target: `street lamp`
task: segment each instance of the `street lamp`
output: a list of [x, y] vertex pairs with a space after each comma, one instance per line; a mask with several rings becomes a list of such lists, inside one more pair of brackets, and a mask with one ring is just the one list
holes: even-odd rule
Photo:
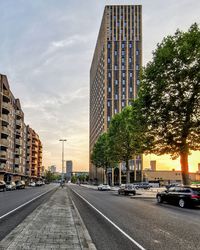
[[62, 184], [64, 181], [64, 142], [68, 141], [65, 139], [60, 139], [59, 141], [63, 142], [62, 143]]

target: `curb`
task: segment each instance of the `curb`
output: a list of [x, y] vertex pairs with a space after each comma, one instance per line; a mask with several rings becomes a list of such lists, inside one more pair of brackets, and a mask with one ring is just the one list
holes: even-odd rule
[[134, 199], [156, 199], [156, 197], [144, 196], [140, 195], [138, 196], [132, 196], [129, 198]]
[[[82, 249], [85, 250], [87, 249], [92, 250], [97, 250], [94, 244], [84, 223], [77, 208], [75, 204], [69, 195], [73, 207], [72, 211], [74, 219], [76, 225], [76, 229], [78, 234], [81, 246]], [[74, 212], [73, 210], [74, 208]]]

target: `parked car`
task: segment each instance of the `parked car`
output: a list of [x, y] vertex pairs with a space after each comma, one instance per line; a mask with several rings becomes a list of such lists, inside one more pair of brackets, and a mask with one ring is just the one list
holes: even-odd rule
[[37, 181], [36, 184], [36, 186], [42, 186], [43, 184], [43, 182], [41, 181]]
[[136, 195], [136, 189], [134, 184], [122, 184], [119, 189], [118, 192], [119, 196], [121, 194], [127, 195], [131, 194]]
[[142, 182], [138, 183], [133, 183], [133, 185], [134, 185], [136, 189], [141, 189], [139, 188], [146, 189], [150, 189], [151, 187], [151, 185], [147, 182]]
[[110, 186], [107, 184], [101, 184], [98, 186], [98, 190], [103, 191], [107, 191], [111, 190]]
[[11, 182], [7, 182], [6, 185], [6, 190], [11, 190], [9, 191], [16, 190], [16, 186], [15, 182], [9, 181]]
[[172, 187], [162, 192], [157, 193], [157, 197], [156, 195], [157, 201], [158, 203], [167, 202], [173, 204], [178, 205], [182, 208], [192, 206], [200, 205], [200, 187], [191, 185], [192, 186], [180, 186]]
[[25, 189], [25, 182], [21, 180], [19, 180], [15, 182], [16, 185], [16, 189]]
[[5, 191], [6, 191], [6, 183], [5, 182], [0, 180], [0, 190]]
[[34, 187], [36, 186], [36, 183], [35, 182], [31, 182], [30, 181], [29, 186]]

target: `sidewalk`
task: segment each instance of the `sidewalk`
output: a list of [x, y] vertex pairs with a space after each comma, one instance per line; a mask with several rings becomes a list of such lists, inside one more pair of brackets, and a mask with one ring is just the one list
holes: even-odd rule
[[68, 249], [72, 250], [87, 249], [94, 250], [96, 249], [90, 238], [90, 237], [83, 223], [77, 210], [72, 203], [70, 199], [68, 194], [67, 187], [61, 188], [59, 187], [47, 202], [42, 204], [38, 207], [20, 224], [8, 235], [0, 243], [0, 250], [34, 250], [38, 249], [43, 250]]

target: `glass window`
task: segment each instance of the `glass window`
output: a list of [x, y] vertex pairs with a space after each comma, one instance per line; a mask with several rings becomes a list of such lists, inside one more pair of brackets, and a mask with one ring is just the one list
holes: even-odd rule
[[125, 80], [123, 78], [122, 83], [124, 86], [125, 84]]
[[140, 83], [140, 80], [137, 80], [137, 85], [141, 84]]
[[110, 107], [110, 101], [108, 101], [108, 107]]
[[139, 70], [139, 65], [136, 65], [136, 70]]
[[130, 64], [132, 62], [132, 58], [130, 56], [129, 60]]
[[118, 80], [115, 80], [115, 84], [117, 85], [118, 84]]
[[136, 55], [139, 55], [139, 50], [136, 50]]
[[132, 92], [132, 87], [130, 87], [130, 92]]
[[125, 77], [125, 72], [124, 73], [123, 71], [122, 76]]
[[122, 100], [122, 107], [126, 106], [125, 105], [125, 104]]
[[132, 44], [130, 42], [129, 47], [130, 48], [132, 48]]
[[132, 72], [130, 72], [130, 77], [132, 77]]
[[116, 93], [115, 97], [116, 101], [118, 99], [118, 95]]
[[110, 63], [110, 58], [108, 58], [108, 63]]

